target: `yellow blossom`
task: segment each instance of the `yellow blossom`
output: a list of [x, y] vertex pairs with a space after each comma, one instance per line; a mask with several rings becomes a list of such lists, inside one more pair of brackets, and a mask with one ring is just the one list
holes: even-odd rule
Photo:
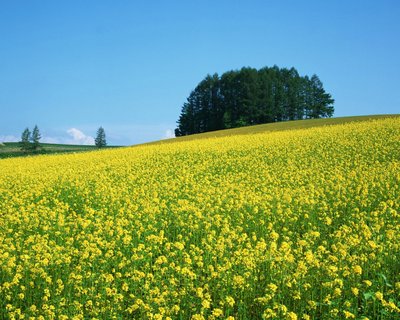
[[359, 289], [354, 287], [351, 288], [352, 293], [356, 296], [358, 296], [359, 292]]
[[[197, 319], [246, 319], [291, 319], [375, 317], [386, 312], [389, 318], [400, 311], [396, 304], [400, 287], [394, 260], [400, 249], [400, 229], [399, 148], [400, 116], [326, 126], [317, 125], [339, 121], [334, 119], [275, 124], [176, 139], [151, 144], [82, 153], [0, 159], [0, 254], [1, 272], [0, 291], [0, 319], [117, 319], [124, 315], [133, 319], [171, 319], [182, 317]], [[357, 310], [357, 298], [366, 303], [362, 310]]]
[[353, 270], [355, 274], [360, 275], [362, 274], [362, 268], [358, 265], [357, 265], [353, 267]]

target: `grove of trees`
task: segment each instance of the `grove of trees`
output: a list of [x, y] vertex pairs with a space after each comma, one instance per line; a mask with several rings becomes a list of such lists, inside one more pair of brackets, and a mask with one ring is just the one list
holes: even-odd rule
[[180, 136], [222, 129], [280, 121], [330, 117], [334, 114], [334, 100], [330, 94], [325, 92], [323, 85], [317, 75], [309, 76], [300, 76], [295, 68], [290, 69], [275, 66], [258, 69], [246, 68], [226, 72], [219, 76], [218, 74], [208, 75], [202, 80], [190, 94], [182, 108], [180, 116], [177, 122], [178, 126], [175, 130], [175, 135]]
[[29, 128], [26, 128], [23, 132], [21, 136], [21, 142], [20, 140], [21, 150], [26, 152], [31, 151], [35, 151], [39, 149], [40, 147], [40, 143], [41, 135], [39, 129], [37, 125], [36, 124], [32, 132], [30, 132]]

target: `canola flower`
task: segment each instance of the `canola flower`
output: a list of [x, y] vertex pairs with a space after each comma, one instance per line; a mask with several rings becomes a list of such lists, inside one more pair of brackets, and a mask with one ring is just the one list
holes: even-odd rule
[[87, 153], [0, 160], [0, 319], [357, 319], [397, 319], [400, 314], [400, 118], [386, 119], [300, 130], [218, 138]]

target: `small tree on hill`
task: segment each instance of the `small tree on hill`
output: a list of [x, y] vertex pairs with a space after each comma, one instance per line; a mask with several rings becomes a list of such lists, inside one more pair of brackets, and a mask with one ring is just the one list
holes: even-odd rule
[[32, 148], [33, 150], [37, 150], [40, 146], [39, 140], [41, 139], [41, 135], [40, 133], [37, 125], [36, 124], [33, 130], [31, 138], [32, 144]]
[[24, 151], [29, 151], [31, 148], [31, 144], [30, 142], [31, 138], [31, 134], [29, 128], [26, 128], [23, 132], [21, 136], [21, 142], [20, 140], [21, 150]]
[[102, 148], [106, 146], [107, 145], [106, 141], [106, 137], [104, 129], [101, 126], [97, 131], [97, 132], [95, 140], [95, 144], [98, 148]]

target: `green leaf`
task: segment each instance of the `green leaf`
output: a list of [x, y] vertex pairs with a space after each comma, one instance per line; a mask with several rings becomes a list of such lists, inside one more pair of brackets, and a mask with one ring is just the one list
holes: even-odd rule
[[387, 277], [382, 273], [378, 273], [378, 274], [383, 280], [386, 286], [391, 287], [392, 287], [392, 285], [388, 283]]
[[364, 295], [364, 299], [367, 300], [368, 300], [374, 297], [374, 293], [372, 292], [368, 292], [363, 294]]

